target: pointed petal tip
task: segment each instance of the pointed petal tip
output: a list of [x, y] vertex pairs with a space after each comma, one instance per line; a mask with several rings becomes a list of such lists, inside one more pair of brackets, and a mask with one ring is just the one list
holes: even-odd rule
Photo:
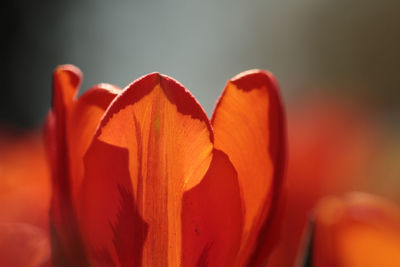
[[190, 115], [191, 117], [199, 120], [205, 122], [210, 133], [210, 137], [212, 142], [214, 137], [210, 121], [206, 113], [201, 105], [192, 93], [183, 85], [175, 79], [163, 74], [159, 74], [160, 76], [160, 83], [169, 101], [177, 106], [179, 112], [186, 115]]
[[150, 81], [154, 83], [155, 84], [160, 78], [161, 74], [157, 72], [152, 72], [139, 77], [125, 87], [124, 90], [125, 91], [129, 88], [133, 87], [139, 83], [145, 82], [145, 81], [149, 82]]
[[[185, 115], [189, 115], [193, 118], [198, 119], [205, 122], [210, 133], [210, 138], [212, 142], [214, 137], [209, 118], [201, 105], [189, 90], [183, 85], [172, 77], [157, 72], [153, 72], [142, 76], [135, 80], [123, 89], [122, 91], [115, 101], [119, 104], [114, 107], [114, 112], [133, 102], [136, 102], [143, 97], [151, 92], [157, 84], [160, 84], [169, 101], [175, 105], [180, 113]], [[105, 123], [107, 122], [109, 118], [105, 118]]]

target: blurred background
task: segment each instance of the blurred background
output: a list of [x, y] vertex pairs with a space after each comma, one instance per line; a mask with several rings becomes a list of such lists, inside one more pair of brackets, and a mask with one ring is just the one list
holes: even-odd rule
[[6, 151], [16, 139], [14, 132], [33, 131], [40, 128], [50, 106], [51, 90], [51, 74], [56, 65], [68, 63], [78, 66], [84, 73], [83, 91], [96, 83], [107, 82], [123, 87], [140, 76], [155, 71], [170, 75], [185, 85], [196, 97], [209, 115], [227, 80], [239, 72], [253, 68], [269, 69], [278, 79], [287, 110], [289, 134], [289, 159], [288, 172], [289, 194], [284, 235], [291, 235], [293, 240], [285, 236], [273, 259], [276, 266], [289, 266], [293, 262], [301, 235], [310, 210], [317, 200], [327, 194], [340, 194], [352, 190], [360, 190], [379, 194], [400, 204], [400, 15], [400, 0], [374, 0], [320, 0], [218, 1], [105, 1], [16, 1], [5, 3], [0, 10], [1, 48], [1, 71], [0, 124], [6, 137], [0, 146], [0, 150]]

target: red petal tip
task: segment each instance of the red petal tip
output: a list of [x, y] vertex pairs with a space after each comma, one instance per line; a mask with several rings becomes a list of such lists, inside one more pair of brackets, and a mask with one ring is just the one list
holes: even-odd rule
[[[113, 108], [113, 114], [127, 105], [137, 101], [148, 94], [159, 82], [169, 101], [175, 105], [180, 113], [191, 116], [194, 118], [205, 122], [210, 132], [210, 138], [213, 142], [213, 134], [210, 122], [206, 113], [202, 107], [193, 95], [180, 83], [174, 79], [166, 75], [155, 72], [143, 76], [130, 83], [114, 101], [120, 103]], [[111, 117], [107, 115], [104, 119], [103, 126]]]
[[64, 64], [66, 65], [61, 65], [57, 66], [53, 73], [53, 78], [62, 72], [65, 72], [69, 74], [71, 78], [71, 83], [73, 86], [78, 88], [83, 78], [83, 74], [81, 70], [77, 67], [71, 64]]
[[210, 133], [211, 142], [214, 138], [213, 133], [210, 121], [206, 113], [201, 105], [189, 90], [188, 90], [180, 83], [174, 79], [166, 75], [160, 74], [160, 83], [169, 101], [177, 106], [179, 112], [183, 114], [192, 116], [193, 118], [198, 119], [205, 122]]
[[252, 70], [248, 70], [238, 74], [228, 81], [230, 82], [240, 89], [245, 91], [249, 91], [266, 85], [267, 84], [271, 87], [277, 87], [277, 82], [273, 74], [267, 71], [266, 71], [259, 69], [254, 69]]

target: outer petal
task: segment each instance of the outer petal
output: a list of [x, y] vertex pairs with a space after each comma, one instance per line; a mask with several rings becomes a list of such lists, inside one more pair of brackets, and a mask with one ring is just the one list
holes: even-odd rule
[[99, 86], [91, 90], [78, 100], [75, 99], [82, 76], [81, 72], [75, 66], [65, 65], [57, 68], [53, 75], [53, 107], [47, 119], [46, 128], [53, 178], [53, 194], [51, 210], [53, 260], [56, 265], [66, 261], [71, 265], [85, 265], [85, 258], [83, 249], [81, 245], [80, 236], [77, 226], [75, 205], [77, 192], [82, 178], [82, 165], [83, 155], [107, 106], [117, 93], [113, 90]]
[[342, 266], [346, 267], [371, 266], [380, 266], [391, 267], [400, 266], [400, 210], [391, 203], [370, 195], [359, 193], [353, 193], [344, 199], [330, 198], [325, 199], [317, 208], [315, 214], [315, 228], [314, 233], [313, 256], [314, 266]]
[[72, 195], [75, 202], [83, 177], [83, 158], [94, 136], [96, 130], [105, 111], [111, 102], [120, 91], [115, 86], [107, 84], [100, 84], [91, 88], [76, 101], [71, 109], [67, 127], [68, 135], [67, 139], [69, 151], [69, 158], [71, 173], [70, 179], [71, 183]]
[[[90, 253], [92, 263], [105, 258], [117, 265], [122, 264], [126, 266], [137, 265], [136, 258], [124, 257], [129, 254], [142, 255], [141, 263], [145, 266], [180, 266], [182, 255], [182, 232], [181, 217], [183, 192], [199, 184], [210, 164], [212, 157], [212, 133], [208, 119], [199, 105], [183, 86], [171, 79], [157, 73], [153, 73], [136, 80], [115, 100], [107, 112], [85, 159], [85, 176], [82, 189], [82, 204], [80, 215], [86, 246]], [[121, 236], [140, 236], [131, 245], [121, 246], [115, 241]], [[127, 216], [132, 222], [128, 228], [123, 226], [123, 216]], [[105, 151], [114, 158], [104, 156]], [[95, 228], [92, 222], [97, 222]], [[140, 242], [145, 242], [141, 248]]]
[[263, 264], [271, 249], [276, 233], [276, 221], [278, 210], [278, 203], [281, 196], [281, 189], [285, 159], [285, 143], [286, 139], [284, 114], [278, 91], [278, 87], [275, 79], [270, 73], [259, 70], [253, 70], [239, 74], [228, 82], [214, 112], [212, 120], [215, 137], [215, 147], [225, 152], [229, 157], [238, 172], [238, 177], [244, 202], [245, 212], [244, 230], [242, 240], [242, 244], [238, 260], [239, 264], [258, 265]]

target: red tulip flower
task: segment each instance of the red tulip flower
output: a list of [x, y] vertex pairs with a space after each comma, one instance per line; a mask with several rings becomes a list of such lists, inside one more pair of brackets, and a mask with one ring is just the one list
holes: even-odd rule
[[347, 104], [337, 97], [331, 96], [314, 95], [306, 98], [288, 112], [288, 127], [289, 155], [286, 179], [287, 183], [287, 190], [286, 205], [283, 222], [281, 226], [282, 234], [278, 245], [270, 259], [270, 266], [279, 267], [291, 267], [295, 265], [297, 258], [302, 256], [298, 254], [303, 234], [311, 213], [313, 209], [320, 199], [328, 195], [341, 194], [350, 191], [366, 189], [368, 179], [382, 155], [379, 151], [383, 144], [377, 124], [373, 122], [369, 113], [361, 107], [357, 107], [354, 103]]
[[343, 198], [328, 198], [322, 201], [316, 209], [314, 219], [314, 231], [312, 243], [312, 251], [311, 256], [314, 267], [359, 267], [372, 266], [395, 267], [400, 266], [400, 211], [398, 207], [386, 200], [371, 195], [360, 193], [352, 193]]
[[264, 265], [276, 240], [278, 230], [285, 158], [285, 120], [276, 81], [270, 73], [258, 70], [244, 72], [229, 80], [210, 121], [194, 97], [178, 82], [164, 75], [154, 73], [141, 77], [122, 90], [110, 85], [101, 84], [94, 87], [80, 97], [76, 98], [81, 79], [81, 72], [74, 66], [61, 66], [55, 70], [53, 80], [53, 104], [47, 120], [46, 129], [52, 168], [53, 194], [51, 203], [52, 257], [54, 266], [257, 266]]

